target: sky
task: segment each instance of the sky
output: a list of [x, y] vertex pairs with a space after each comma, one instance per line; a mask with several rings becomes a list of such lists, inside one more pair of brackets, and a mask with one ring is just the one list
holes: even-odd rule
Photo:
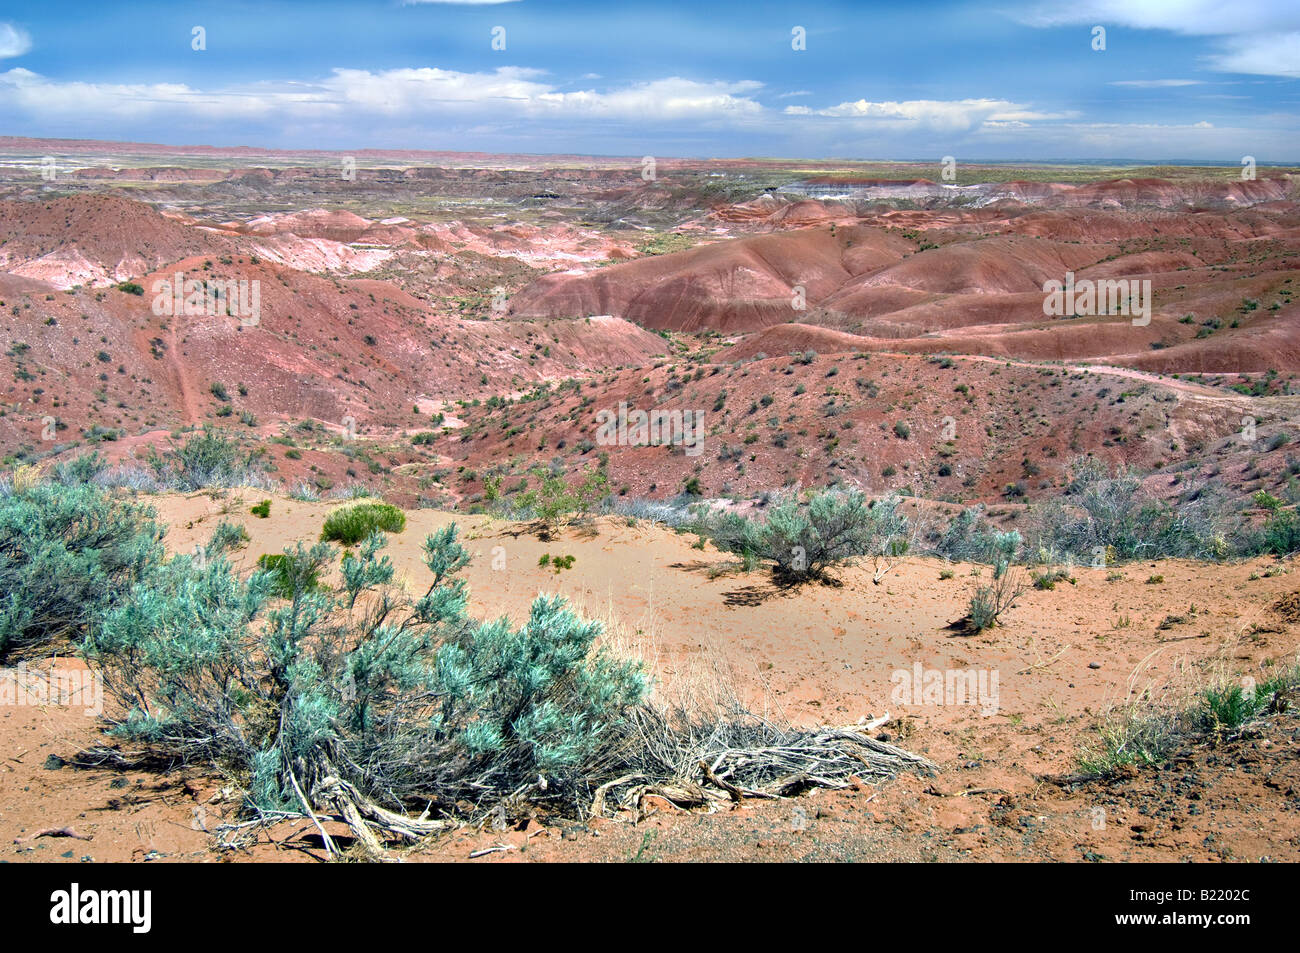
[[1003, 160], [1040, 161], [1103, 159], [1300, 162], [1300, 0], [1111, 0], [952, 2], [836, 2], [548, 0], [263, 0], [12, 3], [0, 1], [0, 135], [299, 149], [401, 149], [643, 156]]

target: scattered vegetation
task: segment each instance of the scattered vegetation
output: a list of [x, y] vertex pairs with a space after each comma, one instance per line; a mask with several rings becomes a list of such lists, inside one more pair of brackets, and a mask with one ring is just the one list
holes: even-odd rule
[[1257, 685], [1253, 679], [1233, 679], [1218, 677], [1192, 694], [1189, 702], [1177, 703], [1158, 700], [1145, 693], [1106, 713], [1099, 724], [1097, 741], [1083, 749], [1078, 758], [1080, 769], [1089, 774], [1106, 776], [1127, 765], [1148, 765], [1161, 763], [1190, 743], [1205, 741], [1216, 743], [1240, 734], [1249, 724], [1290, 707], [1300, 686], [1300, 663], [1279, 668]]
[[264, 467], [258, 452], [244, 449], [223, 431], [207, 428], [191, 436], [179, 447], [173, 442], [168, 450], [161, 452], [151, 449], [146, 461], [160, 487], [191, 491], [211, 486], [226, 487], [241, 485], [261, 485], [265, 484]]

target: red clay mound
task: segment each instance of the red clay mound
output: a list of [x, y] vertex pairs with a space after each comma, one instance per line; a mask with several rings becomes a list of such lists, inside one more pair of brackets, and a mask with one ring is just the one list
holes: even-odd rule
[[729, 361], [752, 359], [760, 356], [773, 357], [812, 350], [820, 354], [832, 354], [867, 350], [872, 342], [861, 336], [805, 324], [791, 323], [775, 326], [753, 335], [726, 350], [724, 356]]
[[1231, 240], [1280, 236], [1295, 228], [1296, 208], [1288, 202], [1275, 206], [1261, 206], [1224, 213], [1201, 210], [1179, 213], [1155, 210], [1135, 212], [1078, 208], [1072, 209], [1033, 210], [1014, 218], [1004, 225], [1005, 231], [1063, 241], [1115, 242], [1123, 240], [1165, 238], [1206, 238]]
[[[889, 339], [925, 335], [975, 326], [990, 327], [1038, 323], [1050, 320], [1042, 313], [1043, 297], [1041, 290], [1016, 294], [989, 294], [979, 293], [943, 296], [927, 295], [912, 291], [904, 292], [912, 298], [909, 304], [887, 312], [856, 310], [864, 302], [871, 304], [869, 296], [873, 293], [882, 294], [892, 289], [866, 289], [843, 297], [836, 296], [826, 302], [826, 307], [859, 319], [860, 332]], [[943, 348], [937, 339], [927, 339], [929, 348]]]
[[[642, 366], [667, 350], [659, 336], [621, 320], [526, 322], [461, 320], [429, 314], [428, 303], [379, 280], [338, 281], [238, 255], [229, 258], [192, 256], [133, 277], [146, 289], [140, 296], [116, 288], [49, 295], [51, 285], [0, 272], [0, 300], [12, 307], [7, 335], [12, 347], [0, 360], [8, 384], [1, 395], [0, 438], [8, 446], [39, 445], [44, 416], [57, 417], [61, 439], [72, 439], [96, 426], [123, 434], [104, 449], [119, 454], [146, 432], [215, 420], [241, 427], [267, 426], [280, 419], [310, 417], [337, 425], [348, 415], [370, 430], [418, 425], [413, 404], [508, 391], [535, 382], [624, 365]], [[259, 282], [257, 322], [246, 324], [229, 315], [154, 315], [154, 280], [171, 280], [178, 271], [193, 279]]]
[[934, 295], [929, 292], [893, 285], [867, 285], [862, 282], [852, 282], [823, 301], [822, 306], [829, 310], [859, 318], [867, 319], [891, 315], [933, 300]]
[[1204, 263], [1190, 253], [1180, 252], [1158, 252], [1154, 251], [1127, 255], [1080, 270], [1077, 277], [1085, 277], [1094, 279], [1130, 276], [1148, 276], [1204, 267]]
[[796, 286], [802, 286], [809, 307], [836, 291], [858, 270], [900, 260], [911, 243], [876, 229], [856, 227], [839, 229], [821, 228], [743, 238], [587, 272], [549, 275], [529, 285], [513, 298], [511, 314], [526, 317], [561, 317], [611, 313], [653, 329], [746, 331], [781, 323], [799, 314], [792, 306]]
[[1063, 280], [1067, 271], [1076, 271], [1103, 258], [1113, 250], [1104, 245], [1079, 245], [1013, 236], [1000, 236], [977, 242], [959, 242], [913, 255], [896, 265], [851, 284], [843, 290], [894, 285], [926, 292], [949, 294], [980, 294], [1040, 291], [1048, 279]]
[[1291, 186], [1287, 179], [1279, 177], [1249, 181], [1206, 181], [1187, 183], [1176, 183], [1160, 178], [1132, 179], [1127, 178], [1081, 185], [1059, 196], [1057, 200], [1067, 205], [1087, 205], [1099, 207], [1122, 207], [1151, 206], [1170, 208], [1192, 205], [1239, 206], [1285, 199]]
[[836, 202], [825, 202], [813, 200], [805, 200], [793, 204], [774, 213], [769, 219], [769, 223], [778, 227], [798, 227], [831, 222], [853, 217], [852, 211]]
[[147, 204], [111, 196], [91, 195], [56, 199], [48, 202], [32, 201], [0, 202], [0, 270], [41, 280], [61, 289], [77, 284], [105, 284], [134, 277], [165, 263], [192, 255], [228, 253], [236, 247], [222, 236], [190, 227], [160, 214]]
[[1244, 327], [1219, 331], [1205, 340], [1192, 340], [1173, 346], [1129, 356], [1116, 357], [1113, 363], [1161, 373], [1189, 372], [1204, 373], [1256, 373], [1270, 370], [1291, 371], [1300, 366], [1300, 306], [1292, 306], [1252, 320]]
[[381, 241], [386, 244], [401, 240], [410, 230], [381, 225], [347, 211], [315, 209], [288, 214], [263, 216], [236, 227], [240, 233], [262, 236], [292, 234], [302, 238], [322, 238], [345, 243], [364, 241]]

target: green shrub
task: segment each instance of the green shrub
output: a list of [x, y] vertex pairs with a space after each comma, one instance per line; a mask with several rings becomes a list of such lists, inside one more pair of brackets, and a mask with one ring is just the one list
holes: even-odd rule
[[1276, 510], [1266, 523], [1264, 529], [1264, 548], [1266, 552], [1279, 556], [1287, 556], [1300, 550], [1300, 519], [1294, 510]]
[[259, 452], [242, 450], [238, 442], [227, 436], [225, 431], [206, 428], [200, 433], [194, 434], [181, 446], [173, 445], [162, 454], [151, 448], [146, 461], [161, 484], [188, 491], [211, 486], [230, 486], [257, 482], [263, 470]]
[[282, 598], [291, 599], [298, 588], [305, 592], [314, 592], [322, 588], [319, 580], [320, 568], [309, 560], [303, 561], [299, 552], [286, 552], [277, 554], [264, 554], [256, 561], [259, 569], [266, 571], [270, 579], [270, 591]]
[[326, 541], [337, 541], [346, 546], [354, 546], [377, 531], [399, 533], [405, 529], [406, 517], [402, 510], [390, 504], [374, 502], [364, 502], [335, 511], [326, 518], [320, 538]]
[[54, 468], [52, 475], [53, 481], [70, 486], [93, 482], [107, 467], [107, 462], [96, 450], [78, 457], [66, 463], [57, 464]]
[[242, 525], [223, 520], [218, 523], [208, 547], [209, 555], [214, 555], [237, 547], [247, 543], [250, 537]]
[[250, 513], [256, 517], [264, 519], [269, 517], [272, 501], [269, 499], [265, 499], [250, 508]]
[[970, 628], [975, 632], [980, 632], [998, 625], [1003, 613], [1013, 607], [1026, 588], [1019, 570], [1002, 563], [995, 568], [994, 580], [991, 585], [979, 587], [969, 602], [967, 620]]
[[1115, 477], [1108, 476], [1104, 462], [1082, 457], [1072, 463], [1072, 477], [1065, 499], [1031, 507], [1028, 523], [1035, 547], [1071, 555], [1083, 563], [1091, 563], [1099, 552], [1105, 552], [1107, 562], [1166, 557], [1222, 559], [1236, 551], [1243, 554], [1260, 545], [1241, 515], [1239, 505], [1211, 486], [1194, 487], [1173, 503], [1154, 498], [1142, 485], [1141, 479], [1122, 471]]
[[[601, 625], [577, 617], [560, 597], [538, 596], [525, 623], [471, 621], [465, 614], [468, 592], [456, 574], [469, 562], [453, 524], [425, 540], [425, 563], [432, 576], [425, 595], [415, 600], [393, 584], [393, 565], [381, 552], [386, 538], [376, 533], [343, 560], [343, 587], [337, 594], [320, 590], [310, 582], [333, 558], [329, 544], [297, 545], [273, 565], [242, 581], [223, 557], [199, 568], [182, 556], [170, 561], [135, 590], [130, 605], [113, 608], [83, 644], [85, 655], [104, 673], [106, 688], [124, 707], [111, 730], [123, 739], [183, 762], [213, 765], [245, 786], [248, 811], [315, 809], [344, 815], [363, 841], [379, 846], [369, 823], [416, 836], [440, 825], [415, 819], [423, 811], [483, 814], [494, 805], [529, 797], [575, 815], [585, 811], [596, 786], [626, 772], [630, 711], [644, 701], [648, 685], [639, 665], [613, 659], [596, 645]], [[275, 591], [287, 586], [286, 602], [268, 603]], [[359, 600], [385, 611], [353, 612]]]
[[839, 493], [828, 491], [813, 495], [806, 503], [788, 497], [773, 507], [762, 524], [731, 513], [704, 519], [697, 530], [711, 538], [719, 549], [750, 559], [756, 558], [774, 562], [776, 575], [784, 582], [798, 583], [825, 578], [827, 570], [862, 556], [872, 556], [874, 563], [873, 581], [878, 582], [909, 549], [909, 520], [898, 511], [899, 498], [891, 497], [869, 504], [862, 492]]
[[540, 525], [543, 538], [551, 538], [575, 516], [586, 516], [596, 511], [599, 505], [609, 496], [610, 490], [607, 477], [603, 469], [588, 467], [584, 472], [582, 481], [571, 487], [557, 474], [548, 474], [542, 477], [541, 487], [519, 494], [518, 505], [533, 516]]
[[1033, 587], [1040, 590], [1054, 590], [1057, 582], [1065, 581], [1073, 585], [1077, 582], [1067, 570], [1059, 568], [1047, 572], [1031, 574]]
[[1275, 511], [1283, 505], [1283, 501], [1264, 490], [1260, 490], [1253, 495], [1252, 500], [1255, 506], [1264, 509], [1271, 511]]
[[95, 617], [125, 600], [133, 584], [146, 576], [163, 559], [162, 528], [154, 522], [155, 512], [145, 505], [117, 499], [94, 485], [39, 484], [0, 499], [0, 658], [10, 651], [42, 645], [64, 637], [81, 638]]

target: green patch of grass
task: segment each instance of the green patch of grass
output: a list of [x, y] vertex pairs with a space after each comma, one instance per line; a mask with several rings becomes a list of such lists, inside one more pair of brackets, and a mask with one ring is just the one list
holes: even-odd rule
[[303, 575], [301, 591], [319, 591], [324, 588], [319, 580], [319, 572], [309, 564], [299, 565], [293, 553], [263, 554], [257, 561], [258, 568], [269, 572], [272, 579], [272, 592], [280, 598], [293, 599], [296, 575]]
[[366, 502], [343, 508], [332, 513], [326, 518], [321, 535], [322, 540], [338, 542], [346, 546], [356, 545], [376, 531], [398, 533], [404, 530], [406, 523], [405, 514], [397, 507], [384, 503]]

